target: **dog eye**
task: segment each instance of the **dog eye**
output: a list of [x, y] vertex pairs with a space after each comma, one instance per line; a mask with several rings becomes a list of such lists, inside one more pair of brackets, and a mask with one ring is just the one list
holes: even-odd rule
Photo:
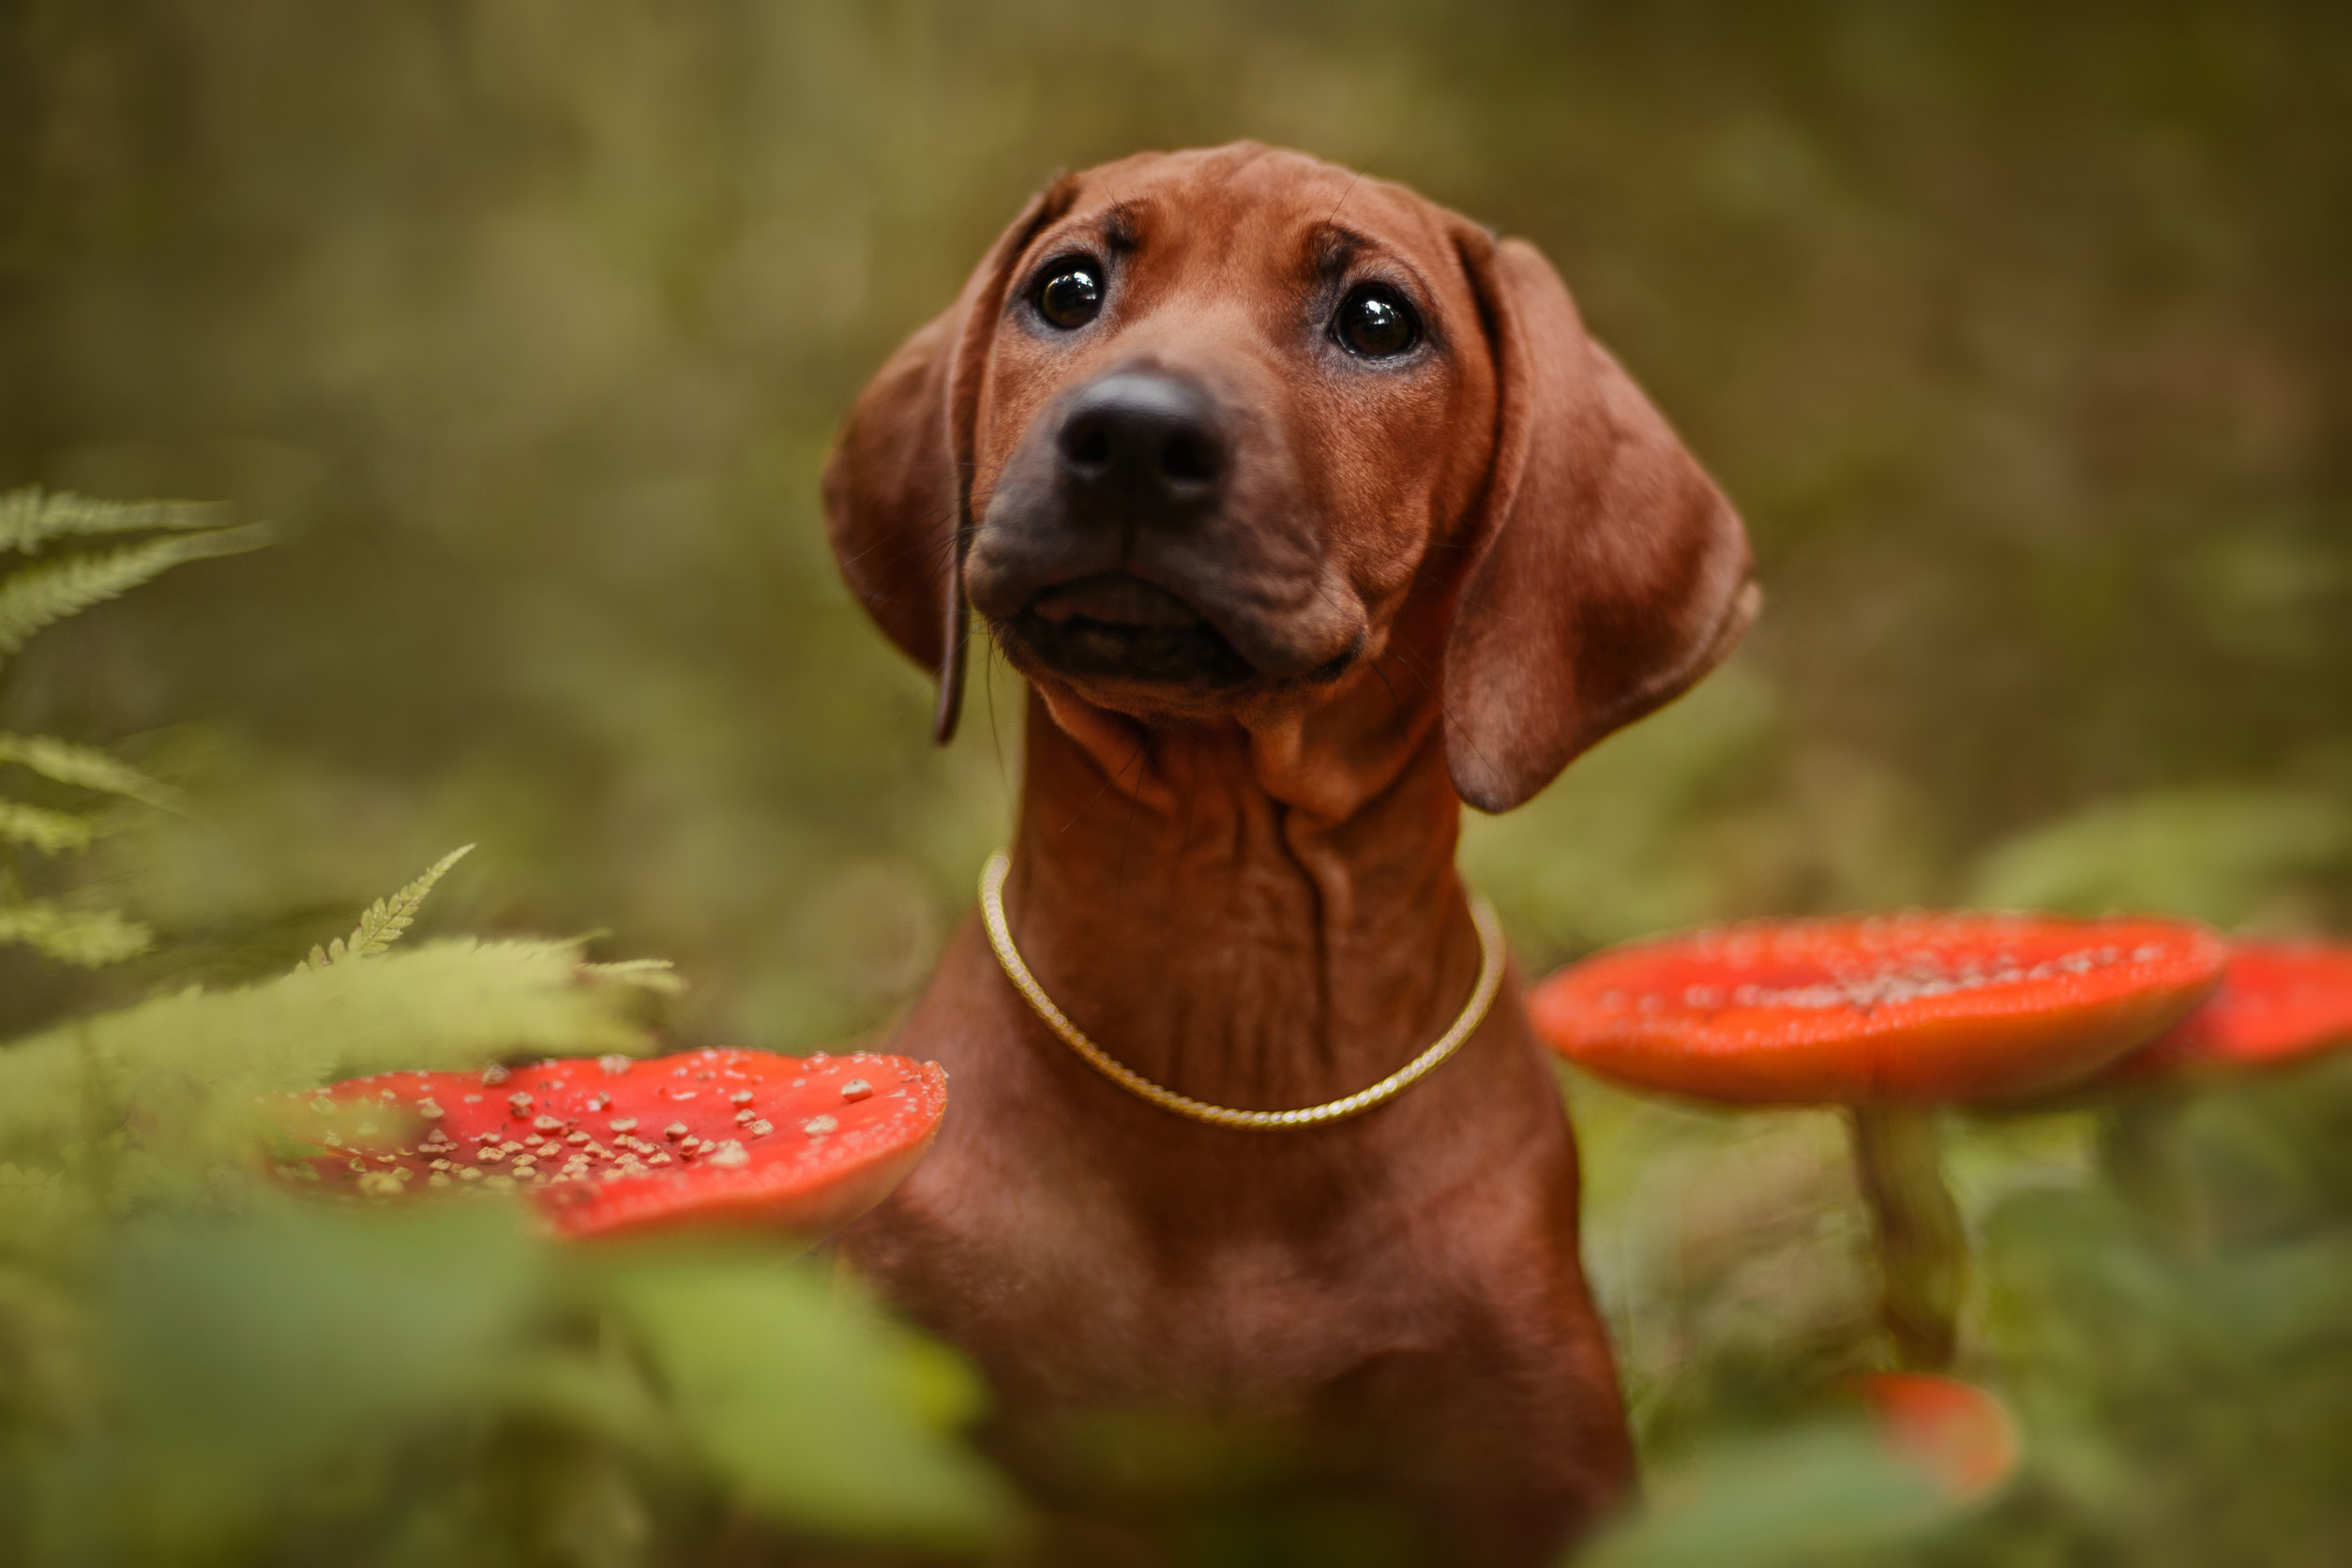
[[1408, 351], [1419, 340], [1420, 323], [1410, 305], [1394, 290], [1384, 285], [1364, 285], [1350, 292], [1339, 308], [1333, 328], [1335, 338], [1351, 352], [1365, 357], [1391, 357]]
[[1102, 308], [1103, 289], [1099, 275], [1091, 264], [1072, 261], [1054, 269], [1038, 288], [1035, 298], [1038, 311], [1051, 325], [1063, 330], [1073, 330], [1092, 321]]

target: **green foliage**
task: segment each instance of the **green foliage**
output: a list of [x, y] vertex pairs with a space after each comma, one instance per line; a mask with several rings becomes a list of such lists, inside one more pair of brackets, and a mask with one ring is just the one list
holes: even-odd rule
[[83, 790], [107, 792], [162, 808], [178, 810], [186, 808], [178, 792], [103, 751], [46, 736], [29, 736], [0, 733], [0, 763], [16, 763], [58, 783]]
[[104, 967], [145, 953], [153, 946], [153, 933], [144, 924], [115, 911], [80, 909], [51, 899], [26, 897], [20, 893], [0, 896], [0, 943], [22, 942], [51, 960], [88, 968]]
[[[19, 565], [0, 575], [0, 671], [34, 633], [139, 585], [185, 562], [253, 549], [268, 540], [265, 527], [219, 527], [211, 508], [184, 502], [110, 502], [27, 488], [0, 497], [0, 549], [30, 557], [60, 543], [136, 532], [154, 537]], [[0, 796], [0, 944], [26, 944], [52, 960], [93, 969], [135, 957], [152, 945], [152, 934], [141, 924], [114, 911], [76, 909], [31, 895], [9, 850], [16, 845], [48, 855], [87, 850], [105, 827], [97, 818]], [[152, 806], [177, 807], [176, 793], [104, 752], [48, 736], [0, 733], [0, 764], [15, 764], [74, 791], [112, 794]]]
[[[680, 1259], [618, 1280], [611, 1296], [623, 1319], [641, 1337], [701, 1454], [750, 1498], [784, 1516], [844, 1536], [894, 1538], [952, 1547], [984, 1538], [1001, 1526], [1010, 1512], [1002, 1483], [938, 1440], [977, 1413], [980, 1394], [968, 1371], [926, 1344], [845, 1308], [839, 1294], [819, 1276], [772, 1259]], [[798, 1421], [778, 1422], [778, 1411], [799, 1412]]]
[[[2021, 1425], [2021, 1466], [2005, 1484], [1975, 1502], [1937, 1498], [1857, 1429], [1824, 1413], [1852, 1407], [1847, 1376], [1873, 1363], [1867, 1279], [1847, 1249], [1855, 1199], [1834, 1138], [1814, 1138], [1814, 1112], [1698, 1118], [1576, 1085], [1588, 1169], [1599, 1179], [1588, 1244], [1619, 1338], [1649, 1470], [1644, 1511], [1594, 1549], [1595, 1562], [1681, 1568], [1717, 1563], [1862, 1563], [1954, 1568], [1998, 1562], [2109, 1562], [2185, 1568], [2224, 1561], [2293, 1566], [2336, 1560], [2352, 1537], [2352, 1504], [2341, 1483], [2352, 1455], [2341, 1413], [2352, 1400], [2352, 1055], [2207, 1093], [2192, 1105], [2169, 1147], [2187, 1194], [2180, 1212], [2144, 1210], [2112, 1189], [2085, 1154], [2081, 1114], [1954, 1125], [1951, 1162], [1978, 1243], [1959, 1373], [2001, 1396]], [[1671, 1272], [1607, 1270], [1624, 1226]], [[1641, 1185], [1619, 1189], [1633, 1164]]]
[[20, 566], [0, 580], [0, 657], [16, 654], [35, 632], [120, 595], [184, 563], [256, 549], [268, 541], [268, 532], [259, 524], [165, 536]]
[[305, 965], [311, 969], [322, 969], [337, 963], [384, 953], [409, 928], [419, 907], [444, 875], [475, 847], [470, 843], [449, 852], [415, 879], [389, 897], [377, 899], [363, 914], [350, 937], [336, 939], [324, 948], [313, 944]]
[[2117, 911], [2178, 913], [2230, 927], [2258, 917], [2299, 882], [2310, 883], [2352, 862], [2352, 810], [2340, 793], [2323, 788], [2284, 784], [2164, 791], [2107, 802], [1997, 846], [1987, 856], [1973, 885], [1974, 901], [1986, 908], [2055, 909], [2093, 915]]
[[216, 508], [206, 504], [174, 501], [120, 502], [43, 490], [33, 485], [0, 495], [0, 550], [31, 554], [60, 542], [124, 533], [188, 533], [220, 527]]
[[249, 1136], [252, 1123], [236, 1109], [267, 1090], [309, 1085], [385, 1069], [460, 1067], [505, 1053], [590, 1054], [641, 1049], [644, 1036], [626, 1016], [626, 988], [583, 980], [577, 943], [549, 942], [449, 940], [360, 963], [336, 964], [229, 990], [184, 989], [113, 1014], [74, 1020], [19, 1042], [0, 1055], [0, 1154], [33, 1147], [56, 1153], [87, 1130], [95, 1104], [106, 1118], [122, 1117], [159, 1098], [188, 1107], [187, 1128], [214, 1136], [213, 1157], [234, 1153], [219, 1143]]
[[[391, 951], [468, 845], [445, 855], [288, 974], [224, 989], [193, 987], [61, 1023], [0, 1047], [0, 1560], [46, 1568], [120, 1560], [232, 1565], [264, 1560], [620, 1567], [705, 1556], [753, 1535], [903, 1544], [961, 1557], [999, 1540], [1015, 1517], [1003, 1485], [955, 1441], [977, 1397], [962, 1367], [843, 1297], [780, 1243], [753, 1252], [577, 1255], [553, 1245], [515, 1204], [478, 1198], [393, 1212], [294, 1200], [259, 1176], [287, 1093], [383, 1068], [470, 1068], [515, 1055], [596, 1055], [644, 1048], [643, 999], [681, 988], [666, 960], [586, 961], [583, 942], [444, 940]], [[251, 539], [212, 531], [19, 570], [0, 584], [0, 633], [47, 624], [179, 561]], [[144, 950], [150, 934], [121, 916], [23, 897], [0, 900], [0, 935], [65, 963], [101, 964]], [[7, 542], [24, 551], [69, 535], [193, 525], [194, 509], [118, 507], [20, 494], [0, 504]], [[0, 757], [64, 788], [170, 806], [176, 794], [102, 752], [47, 737], [0, 734]], [[0, 841], [53, 853], [89, 846], [98, 819], [0, 799]]]
[[1917, 1469], [1891, 1455], [1857, 1423], [1801, 1426], [1771, 1437], [1726, 1443], [1678, 1471], [1651, 1481], [1651, 1508], [1577, 1560], [1597, 1568], [1807, 1568], [1884, 1562], [1895, 1552], [1922, 1542], [1966, 1512]]
[[671, 995], [680, 994], [685, 988], [683, 979], [675, 973], [672, 960], [641, 958], [635, 959], [585, 963], [579, 967], [582, 975], [635, 986], [648, 991]]
[[96, 837], [97, 825], [88, 819], [0, 798], [0, 841], [21, 844], [50, 853], [86, 848]]
[[753, 1534], [911, 1545], [959, 1557], [1000, 1538], [1015, 1515], [1002, 1485], [954, 1440], [977, 1406], [972, 1377], [941, 1352], [878, 1320], [783, 1247], [572, 1251], [545, 1239], [514, 1204], [476, 1198], [402, 1209], [306, 1203], [272, 1190], [253, 1172], [284, 1093], [384, 1067], [461, 1068], [505, 1056], [634, 1051], [646, 1043], [631, 1000], [672, 976], [643, 962], [584, 964], [577, 942], [443, 941], [384, 953], [454, 855], [371, 911], [335, 959], [233, 990], [184, 990], [0, 1047], [0, 1559], [41, 1567], [113, 1560], [231, 1564], [327, 1553], [368, 1562], [648, 1564]]
[[114, 1560], [235, 1565], [264, 1560], [597, 1566], [704, 1560], [721, 1543], [776, 1529], [776, 1539], [904, 1543], [958, 1558], [1000, 1535], [1011, 1515], [1000, 1485], [957, 1448], [913, 1382], [937, 1361], [829, 1292], [821, 1273], [772, 1256], [623, 1251], [583, 1257], [541, 1238], [514, 1207], [483, 1199], [401, 1213], [329, 1210], [253, 1193], [235, 1205], [151, 1209], [128, 1224], [77, 1231], [78, 1257], [26, 1259], [18, 1225], [0, 1283], [0, 1357], [16, 1373], [0, 1424], [0, 1556], [31, 1568]]
[[91, 969], [115, 963], [147, 951], [154, 938], [146, 927], [113, 912], [70, 909], [50, 899], [0, 900], [0, 942], [23, 943], [54, 961]]

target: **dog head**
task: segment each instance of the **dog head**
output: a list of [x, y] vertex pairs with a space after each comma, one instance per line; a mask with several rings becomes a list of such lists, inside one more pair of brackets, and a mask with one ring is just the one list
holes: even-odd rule
[[1521, 804], [1594, 741], [1677, 696], [1729, 651], [1757, 608], [1740, 520], [1640, 391], [1584, 329], [1565, 288], [1537, 250], [1491, 234], [1409, 191], [1303, 156], [1247, 144], [1137, 157], [1056, 181], [999, 238], [952, 307], [915, 334], [866, 388], [824, 475], [829, 535], [850, 585], [900, 648], [939, 673], [938, 738], [954, 731], [971, 609], [978, 611], [1017, 669], [1049, 691], [1155, 724], [1263, 716], [1327, 701], [1381, 658], [1395, 659], [1443, 716], [1448, 766], [1459, 795], [1486, 811]]

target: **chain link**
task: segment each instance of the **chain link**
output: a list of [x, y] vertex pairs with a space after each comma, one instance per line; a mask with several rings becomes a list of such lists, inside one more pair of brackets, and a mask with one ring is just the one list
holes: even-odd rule
[[1324, 1124], [1353, 1117], [1387, 1102], [1436, 1068], [1465, 1043], [1485, 1016], [1500, 986], [1504, 967], [1503, 942], [1492, 905], [1473, 893], [1470, 909], [1481, 945], [1481, 967], [1469, 1002], [1449, 1029], [1430, 1047], [1395, 1073], [1355, 1093], [1319, 1105], [1282, 1111], [1246, 1110], [1217, 1106], [1178, 1093], [1137, 1074], [1104, 1051], [1059, 1009], [1026, 965], [1011, 937], [1002, 896], [1010, 863], [1008, 852], [999, 850], [983, 867], [979, 890], [984, 921], [993, 949], [1008, 979], [1048, 1027], [1088, 1064], [1129, 1093], [1175, 1114], [1204, 1123], [1244, 1130], [1279, 1130]]

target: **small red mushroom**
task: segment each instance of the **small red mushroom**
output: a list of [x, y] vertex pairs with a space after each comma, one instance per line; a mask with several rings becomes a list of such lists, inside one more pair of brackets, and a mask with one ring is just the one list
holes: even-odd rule
[[1862, 1400], [1882, 1444], [1929, 1472], [1956, 1501], [1972, 1501], [1986, 1496], [2015, 1470], [2022, 1450], [2016, 1427], [2005, 1408], [1985, 1390], [1946, 1376], [1918, 1372], [1869, 1373], [1860, 1380]]
[[2207, 1001], [2170, 1031], [2106, 1071], [2090, 1087], [2102, 1092], [2101, 1150], [2103, 1166], [2116, 1186], [2177, 1230], [2196, 1238], [2209, 1223], [2177, 1154], [2180, 1121], [2198, 1086], [2218, 1078], [2294, 1065], [2352, 1041], [2352, 943], [2252, 940], [2231, 942], [2224, 980]]
[[2296, 1063], [2333, 1047], [2352, 1043], [2352, 944], [2315, 942], [2233, 941], [2223, 982], [2210, 997], [2171, 1031], [2119, 1063], [2111, 1076], [2119, 1081], [2176, 1074], [2262, 1068]]
[[1614, 948], [1551, 976], [1529, 997], [1537, 1033], [1578, 1065], [1633, 1086], [1733, 1103], [1847, 1106], [1861, 1184], [1877, 1229], [1887, 1323], [1907, 1365], [1935, 1367], [1950, 1363], [1966, 1260], [1961, 1219], [1939, 1172], [1934, 1106], [2027, 1098], [2083, 1079], [2179, 1020], [2216, 985], [2225, 949], [2204, 927], [2164, 920], [2075, 920], [1989, 914], [1909, 913], [1860, 919], [1746, 923]]
[[431, 1190], [529, 1189], [553, 1232], [569, 1239], [606, 1238], [708, 1228], [762, 1229], [819, 1236], [851, 1221], [885, 1197], [926, 1153], [945, 1108], [944, 1072], [936, 1064], [866, 1053], [802, 1058], [749, 1050], [706, 1049], [661, 1059], [570, 1059], [475, 1073], [393, 1072], [350, 1080], [292, 1099], [333, 1124], [310, 1141], [325, 1150], [279, 1164], [280, 1174], [316, 1180], [328, 1189], [379, 1198]]

